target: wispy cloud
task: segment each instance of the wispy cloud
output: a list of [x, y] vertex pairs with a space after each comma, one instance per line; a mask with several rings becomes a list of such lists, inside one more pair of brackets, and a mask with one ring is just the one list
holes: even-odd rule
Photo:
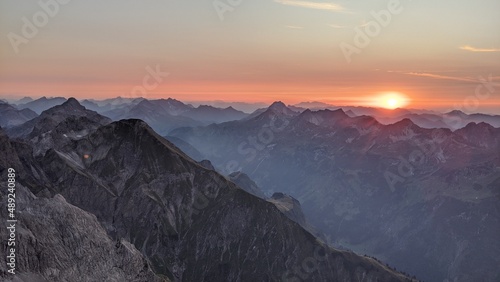
[[338, 11], [342, 11], [345, 9], [340, 5], [331, 3], [317, 2], [304, 1], [292, 0], [274, 0], [275, 2], [280, 3], [286, 5], [301, 7], [306, 8], [323, 10]]
[[[393, 71], [389, 71], [387, 72], [401, 73], [407, 75], [426, 77], [434, 79], [451, 80], [465, 82], [469, 82], [476, 83], [481, 82], [481, 80], [476, 78], [470, 77], [460, 77], [443, 75], [430, 73], [416, 72], [407, 72]], [[498, 76], [490, 76], [489, 79], [492, 80], [496, 80], [500, 79], [500, 77]]]
[[293, 29], [302, 29], [305, 27], [298, 26], [287, 25], [284, 27], [288, 28]]
[[459, 81], [468, 82], [478, 82], [475, 79], [466, 77], [458, 77], [442, 75], [429, 73], [411, 72], [406, 72], [408, 73], [404, 73], [404, 74], [416, 76], [427, 77], [437, 79], [442, 79]]
[[349, 26], [345, 26], [333, 24], [331, 24], [327, 25], [333, 28], [340, 29], [349, 28]]
[[473, 52], [500, 52], [500, 48], [479, 48], [473, 47], [469, 45], [464, 45], [466, 46], [461, 46], [460, 49], [463, 50]]

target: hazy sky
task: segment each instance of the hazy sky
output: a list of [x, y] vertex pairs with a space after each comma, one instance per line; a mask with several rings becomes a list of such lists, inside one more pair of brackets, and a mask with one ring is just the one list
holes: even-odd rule
[[[145, 0], [46, 0], [34, 1], [0, 0], [0, 96], [66, 96], [104, 98], [118, 96], [128, 97], [143, 94], [150, 98], [171, 97], [186, 101], [199, 100], [261, 101], [268, 102], [279, 100], [289, 103], [304, 101], [321, 101], [341, 105], [368, 105], [374, 98], [389, 92], [396, 92], [409, 98], [409, 108], [459, 108], [500, 113], [500, 0], [471, 1], [467, 0], [372, 0], [368, 1], [210, 0], [193, 1]], [[481, 87], [480, 78], [494, 81]]]

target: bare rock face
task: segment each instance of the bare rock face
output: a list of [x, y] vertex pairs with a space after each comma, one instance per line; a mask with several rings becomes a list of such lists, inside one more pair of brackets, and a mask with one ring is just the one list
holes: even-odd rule
[[[147, 259], [131, 244], [125, 240], [113, 240], [106, 232], [94, 215], [84, 211], [66, 202], [63, 196], [57, 195], [53, 198], [37, 198], [22, 184], [24, 178], [22, 173], [17, 176], [16, 191], [16, 252], [17, 263], [15, 275], [8, 273], [6, 263], [0, 264], [0, 280], [5, 281], [169, 281], [165, 278], [161, 278], [152, 272]], [[0, 175], [4, 176], [8, 167], [12, 167], [19, 171], [23, 170], [14, 148], [0, 130], [0, 146], [6, 154], [0, 154]], [[6, 188], [0, 192], [2, 199], [0, 203], [1, 218], [7, 218]], [[8, 238], [8, 228], [0, 228], [0, 238]], [[6, 256], [8, 246], [2, 245], [2, 257]]]

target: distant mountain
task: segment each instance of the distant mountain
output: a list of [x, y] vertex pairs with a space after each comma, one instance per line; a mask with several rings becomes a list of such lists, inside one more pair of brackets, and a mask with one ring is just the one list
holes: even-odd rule
[[18, 110], [18, 109], [8, 103], [0, 102], [0, 127], [4, 128], [8, 128], [20, 125], [21, 124], [38, 116], [35, 112], [29, 109]]
[[33, 98], [29, 97], [24, 97], [14, 102], [14, 104], [18, 105], [23, 104], [24, 104], [34, 101]]
[[270, 105], [266, 112], [283, 115], [290, 116], [298, 115], [297, 114], [297, 112], [290, 109], [282, 102], [280, 101], [276, 102], [274, 102], [274, 103]]
[[256, 117], [260, 116], [264, 113], [267, 112], [266, 116], [271, 116], [276, 114], [279, 115], [283, 115], [290, 116], [297, 115], [301, 112], [298, 110], [294, 110], [286, 106], [283, 102], [279, 101], [277, 101], [270, 105], [269, 107], [258, 109], [242, 120], [251, 120], [255, 118]]
[[[22, 138], [34, 144], [38, 144], [37, 149], [34, 153], [35, 155], [44, 154], [49, 149], [57, 145], [65, 144], [71, 140], [81, 138], [86, 135], [91, 131], [112, 121], [106, 117], [102, 116], [95, 112], [85, 109], [75, 98], [69, 98], [66, 102], [45, 111], [39, 116], [21, 125], [7, 129], [8, 134], [12, 137]], [[62, 131], [66, 134], [61, 134]]]
[[500, 263], [500, 244], [496, 238], [500, 232], [500, 211], [498, 204], [500, 197], [500, 129], [484, 123], [470, 123], [459, 130], [422, 128], [408, 118], [386, 125], [369, 116], [351, 117], [341, 110], [304, 111], [298, 114], [280, 103], [276, 104], [244, 120], [203, 127], [176, 129], [171, 134], [189, 143], [210, 160], [217, 169], [226, 174], [238, 171], [248, 174], [266, 194], [283, 192], [299, 200], [308, 221], [326, 235], [330, 243], [381, 258], [401, 269], [427, 281], [460, 280], [497, 281], [500, 277], [500, 272], [497, 267]]
[[103, 107], [100, 106], [96, 103], [86, 99], [87, 100], [80, 101], [80, 104], [86, 108], [93, 111], [99, 112], [103, 111]]
[[401, 115], [385, 116], [381, 115], [375, 117], [381, 122], [385, 124], [393, 123], [405, 118], [408, 118], [421, 127], [430, 129], [435, 128], [448, 128], [452, 130], [456, 130], [464, 127], [471, 122], [478, 123], [484, 122], [489, 124], [496, 128], [500, 128], [500, 115], [472, 114], [467, 114], [457, 110], [442, 114], [418, 114], [412, 113]]
[[37, 113], [37, 114], [41, 114], [44, 111], [57, 105], [63, 104], [66, 100], [66, 99], [62, 97], [49, 98], [45, 97], [45, 96], [30, 102], [22, 104], [18, 104], [17, 108], [20, 109], [30, 109]]
[[199, 161], [206, 159], [198, 150], [188, 143], [181, 139], [173, 136], [164, 136], [164, 138], [171, 142], [185, 153], [191, 158], [194, 160]]
[[247, 192], [258, 197], [263, 199], [267, 199], [266, 195], [263, 192], [257, 185], [254, 181], [250, 179], [250, 178], [247, 174], [237, 171], [239, 172], [235, 172], [231, 173], [228, 177], [232, 181]]
[[357, 115], [351, 110], [347, 110], [345, 113], [350, 117], [356, 117]]
[[[216, 172], [193, 161], [172, 144], [157, 134], [144, 122], [137, 120], [123, 120], [97, 128], [82, 138], [75, 138], [66, 143], [56, 143], [44, 154], [33, 159], [29, 146], [36, 152], [40, 143], [18, 145], [26, 148], [19, 151], [20, 168], [42, 168], [35, 174], [31, 169], [25, 171], [40, 184], [27, 186], [39, 198], [25, 204], [27, 210], [21, 215], [24, 220], [39, 225], [26, 227], [34, 231], [33, 236], [41, 236], [40, 244], [33, 260], [25, 260], [26, 269], [36, 275], [47, 276], [52, 274], [41, 271], [48, 268], [63, 269], [53, 275], [71, 280], [76, 274], [85, 275], [86, 271], [72, 272], [71, 268], [56, 266], [62, 261], [85, 269], [89, 261], [98, 269], [93, 275], [98, 281], [105, 271], [119, 280], [136, 275], [134, 279], [146, 282], [156, 278], [149, 272], [147, 260], [151, 262], [151, 268], [157, 275], [175, 281], [271, 281], [304, 279], [314, 281], [351, 281], [362, 277], [368, 281], [407, 281], [411, 279], [386, 267], [373, 259], [334, 249], [323, 244], [296, 223], [290, 220], [271, 203], [249, 194]], [[74, 264], [75, 258], [90, 258], [96, 256], [96, 261], [89, 260]], [[27, 176], [20, 176], [17, 181], [24, 184]], [[73, 122], [70, 116], [59, 124]], [[39, 258], [46, 264], [39, 266], [35, 260]], [[12, 162], [0, 157], [0, 164]], [[59, 138], [69, 133], [61, 130]], [[58, 260], [45, 260], [51, 257], [61, 258]], [[44, 138], [40, 130], [40, 135], [32, 138]], [[117, 256], [124, 258], [116, 261]], [[78, 125], [67, 125], [72, 128]]]
[[336, 106], [334, 106], [334, 105], [322, 102], [314, 101], [310, 101], [312, 102], [303, 102], [293, 105], [293, 107], [297, 107], [298, 108], [314, 110], [317, 109], [328, 109]]
[[180, 110], [177, 107], [176, 103], [166, 100], [155, 100], [151, 101], [147, 100], [142, 100], [138, 104], [126, 109], [116, 111], [112, 114], [108, 112], [106, 115], [107, 116], [114, 120], [129, 119], [140, 119], [148, 123], [157, 132], [162, 135], [167, 135], [173, 129], [181, 127], [189, 127], [202, 125], [202, 122], [183, 116], [175, 116], [169, 113], [169, 109], [173, 111]]
[[168, 98], [169, 99], [148, 100], [144, 99], [136, 104], [129, 104], [120, 108], [116, 108], [112, 110], [102, 112], [102, 114], [109, 117], [114, 120], [133, 118], [144, 120], [154, 128], [158, 132], [163, 135], [167, 135], [169, 131], [176, 128], [183, 127], [189, 127], [236, 120], [240, 119], [248, 115], [230, 107], [225, 109], [216, 108], [211, 106], [200, 106], [195, 109], [192, 105], [186, 104], [174, 99]]
[[230, 107], [223, 109], [217, 108], [210, 106], [204, 105], [198, 106], [200, 107], [190, 109], [180, 114], [182, 115], [196, 120], [204, 122], [205, 124], [216, 123], [220, 123], [230, 121], [239, 120], [246, 117], [248, 115], [243, 112], [235, 110], [234, 108]]
[[241, 111], [245, 113], [251, 113], [258, 109], [262, 108], [267, 107], [267, 104], [260, 102], [250, 103], [252, 102], [230, 102], [224, 101], [217, 100], [213, 101], [198, 101], [192, 102], [190, 103], [196, 106], [205, 105], [210, 105], [214, 107], [220, 108], [224, 108], [231, 107], [239, 111]]
[[[131, 100], [125, 100], [126, 103], [119, 103], [115, 100], [113, 105], [113, 103], [103, 104], [102, 100], [99, 104], [101, 103], [100, 110], [103, 115], [109, 116], [113, 118], [119, 116], [126, 115], [126, 113], [138, 105], [142, 102], [146, 101], [155, 105], [160, 112], [165, 112], [171, 115], [176, 116], [189, 110], [193, 108], [193, 106], [186, 104], [174, 99], [169, 98], [165, 99], [149, 100], [142, 98], [138, 98]], [[119, 99], [119, 101], [123, 102], [123, 99]]]
[[430, 129], [435, 128], [448, 128], [454, 130], [461, 128], [472, 122], [479, 123], [484, 122], [496, 127], [500, 127], [500, 115], [474, 114], [467, 114], [458, 110], [451, 111], [447, 113], [439, 113], [434, 111], [414, 109], [400, 109], [391, 110], [387, 109], [370, 107], [336, 106], [320, 102], [303, 102], [290, 107], [290, 109], [301, 112], [307, 109], [314, 110], [324, 110], [322, 109], [336, 110], [342, 108], [351, 117], [365, 115], [374, 117], [383, 124], [388, 124], [395, 123], [403, 119], [407, 118], [416, 124], [421, 127]]
[[[160, 106], [168, 113], [172, 115], [178, 115], [183, 114], [193, 109], [194, 108], [193, 106], [171, 98], [166, 99], [150, 100], [150, 102], [154, 103]], [[189, 117], [195, 119], [197, 118]]]
[[86, 99], [81, 101], [81, 104], [88, 109], [95, 111], [103, 115], [108, 116], [113, 116], [113, 113], [120, 113], [125, 112], [139, 103], [146, 99], [142, 98], [126, 98], [118, 97], [116, 98], [108, 99], [104, 100], [100, 100]]
[[120, 106], [126, 104], [131, 104], [134, 100], [139, 99], [145, 99], [143, 98], [124, 98], [120, 96], [116, 97], [102, 100], [90, 99], [86, 100], [97, 105], [100, 107], [115, 106], [113, 107]]

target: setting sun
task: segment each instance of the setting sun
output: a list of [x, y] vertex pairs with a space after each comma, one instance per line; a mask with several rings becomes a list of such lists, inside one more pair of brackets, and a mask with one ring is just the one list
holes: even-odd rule
[[376, 106], [388, 109], [394, 109], [404, 107], [409, 104], [409, 98], [405, 95], [401, 93], [397, 92], [386, 92], [377, 97], [376, 98], [373, 104]]

